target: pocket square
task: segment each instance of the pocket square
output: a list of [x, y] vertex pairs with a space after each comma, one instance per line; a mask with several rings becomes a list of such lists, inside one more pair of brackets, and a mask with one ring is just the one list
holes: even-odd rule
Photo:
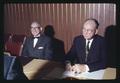
[[43, 49], [45, 47], [38, 47], [38, 49]]

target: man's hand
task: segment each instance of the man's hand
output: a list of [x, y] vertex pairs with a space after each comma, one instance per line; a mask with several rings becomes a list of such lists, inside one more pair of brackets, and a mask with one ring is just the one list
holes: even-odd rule
[[77, 73], [87, 72], [85, 71], [87, 70], [85, 64], [76, 64], [72, 66], [71, 65], [69, 62], [67, 65], [66, 63], [66, 69], [67, 71], [71, 71]]
[[69, 63], [67, 64], [66, 65], [66, 70], [68, 71], [72, 71], [72, 67], [70, 63]]
[[72, 66], [72, 71], [76, 72], [77, 73], [85, 72], [86, 70], [86, 68], [84, 64], [76, 64]]
[[79, 64], [79, 68], [81, 72], [85, 72], [86, 70], [86, 66], [83, 64]]

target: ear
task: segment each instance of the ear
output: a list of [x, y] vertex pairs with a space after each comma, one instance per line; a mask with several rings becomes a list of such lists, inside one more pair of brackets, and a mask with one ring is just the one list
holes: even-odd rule
[[98, 32], [98, 29], [96, 29], [95, 34], [99, 33]]
[[43, 31], [43, 29], [44, 28], [40, 27], [40, 31]]

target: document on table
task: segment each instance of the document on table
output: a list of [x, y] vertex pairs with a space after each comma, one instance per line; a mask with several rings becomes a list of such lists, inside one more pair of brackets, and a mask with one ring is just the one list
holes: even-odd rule
[[97, 80], [103, 79], [104, 74], [105, 70], [103, 69], [104, 70], [100, 70], [92, 72], [88, 72], [78, 73], [80, 74], [70, 71], [65, 71], [63, 74], [62, 78], [68, 77], [72, 77], [80, 79], [80, 78], [93, 79], [99, 79]]

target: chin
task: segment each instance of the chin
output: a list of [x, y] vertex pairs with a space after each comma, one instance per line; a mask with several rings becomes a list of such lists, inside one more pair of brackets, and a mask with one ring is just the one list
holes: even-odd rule
[[86, 37], [85, 38], [85, 39], [90, 40], [92, 38]]

